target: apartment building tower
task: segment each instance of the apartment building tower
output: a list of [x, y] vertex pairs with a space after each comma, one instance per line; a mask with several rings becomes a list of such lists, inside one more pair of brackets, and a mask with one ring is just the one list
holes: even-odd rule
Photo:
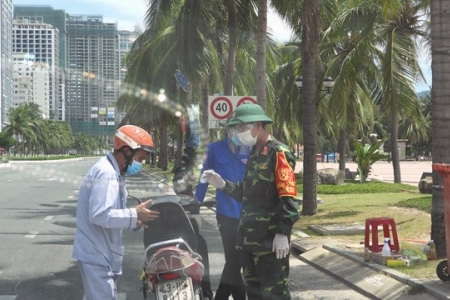
[[4, 127], [9, 124], [7, 117], [7, 113], [12, 104], [13, 96], [13, 70], [12, 47], [12, 23], [13, 19], [12, 14], [12, 0], [1, 0], [0, 3], [0, 133]]
[[[34, 54], [36, 61], [48, 63], [50, 68], [50, 72], [51, 87], [50, 91], [51, 95], [50, 104], [51, 118], [62, 121], [65, 120], [66, 112], [66, 87], [66, 20], [67, 16], [64, 10], [53, 9], [50, 5], [14, 5], [14, 18], [17, 24], [23, 24], [20, 26], [28, 26], [24, 24], [28, 23], [32, 26], [38, 26], [38, 24], [44, 24], [47, 26], [51, 25], [54, 38], [52, 42], [55, 46], [51, 48], [51, 52], [42, 53], [28, 52]], [[36, 38], [36, 44], [43, 43], [47, 38], [47, 48], [50, 41], [50, 36], [42, 34], [43, 35], [34, 35], [28, 36], [29, 41], [34, 45], [33, 38]], [[28, 48], [33, 51], [33, 47], [26, 47], [22, 44], [19, 48], [19, 45], [14, 51], [18, 53], [22, 53], [26, 52], [21, 48]]]
[[67, 92], [68, 98], [67, 119], [71, 125], [74, 134], [82, 132], [92, 136], [99, 136], [106, 137], [111, 142], [116, 129], [116, 120], [115, 103], [119, 96], [119, 86], [117, 82], [120, 70], [120, 65], [117, 58], [118, 34], [117, 23], [105, 23], [101, 15], [69, 15], [67, 21], [67, 64], [68, 68], [67, 79]]
[[[133, 44], [136, 40], [140, 34], [136, 30], [132, 31], [128, 30], [119, 30], [118, 35], [117, 61], [119, 62], [119, 72], [117, 80], [118, 80], [120, 90], [119, 92], [121, 95], [123, 86], [122, 84], [124, 80], [127, 73], [127, 67], [124, 63], [124, 59], [126, 54], [131, 50]], [[116, 119], [119, 123], [125, 117], [125, 112], [118, 111], [116, 114]]]
[[13, 53], [14, 65], [14, 90], [13, 107], [16, 107], [22, 104], [31, 102], [38, 105], [42, 113], [42, 117], [45, 119], [50, 119], [50, 85], [49, 85], [51, 74], [51, 70], [47, 63], [39, 62], [35, 62], [30, 54], [20, 53]]
[[[13, 19], [13, 53], [22, 55], [25, 55], [30, 65], [27, 67], [31, 68], [35, 65], [34, 73], [42, 73], [37, 71], [47, 66], [49, 73], [46, 92], [48, 94], [42, 94], [42, 98], [37, 98], [39, 94], [32, 100], [39, 104], [45, 118], [54, 119], [61, 119], [58, 117], [60, 108], [59, 101], [65, 97], [60, 95], [59, 48], [59, 30], [54, 28], [51, 24], [43, 23], [43, 19], [39, 17], [35, 17], [31, 20], [24, 18]], [[19, 92], [15, 89], [14, 93]]]

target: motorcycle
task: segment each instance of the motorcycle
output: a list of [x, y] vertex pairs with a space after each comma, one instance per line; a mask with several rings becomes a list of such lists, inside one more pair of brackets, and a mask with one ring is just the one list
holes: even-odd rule
[[148, 209], [160, 211], [160, 217], [156, 220], [149, 222], [144, 230], [144, 238], [145, 252], [142, 277], [143, 287], [142, 287], [144, 299], [146, 299], [148, 291], [154, 293], [157, 300], [171, 299], [176, 300], [203, 300], [202, 282], [205, 269], [202, 262], [203, 258], [197, 251], [197, 234], [193, 224], [198, 228], [197, 218], [193, 216], [199, 213], [199, 204], [195, 198], [185, 195], [166, 195], [155, 198]]
[[208, 202], [200, 203], [193, 195], [193, 188], [192, 183], [194, 179], [192, 173], [186, 170], [189, 160], [188, 155], [183, 155], [180, 164], [175, 166], [172, 171], [174, 175], [172, 179], [173, 187], [176, 195], [166, 195], [153, 198], [152, 204], [147, 208], [160, 211], [160, 217], [156, 220], [147, 223], [148, 227], [144, 229], [144, 240], [145, 252], [143, 268], [141, 279], [143, 284], [142, 289], [145, 300], [148, 292], [154, 293], [157, 300], [195, 300], [212, 299], [213, 295], [210, 287], [209, 276], [209, 267], [208, 252], [206, 242], [200, 234], [201, 225], [200, 206], [213, 206], [215, 202]]

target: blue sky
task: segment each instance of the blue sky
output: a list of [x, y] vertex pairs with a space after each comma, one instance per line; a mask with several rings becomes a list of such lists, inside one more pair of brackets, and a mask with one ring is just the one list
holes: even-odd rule
[[[133, 29], [136, 24], [143, 26], [145, 12], [147, 9], [148, 0], [13, 0], [13, 5], [47, 5], [51, 6], [55, 9], [64, 9], [66, 13], [77, 14], [92, 14], [103, 15], [104, 21], [109, 22], [118, 22], [118, 29]], [[291, 36], [291, 32], [287, 26], [277, 17], [273, 14], [269, 14], [268, 21], [268, 25], [277, 40], [281, 41], [285, 41], [289, 40]], [[427, 83], [419, 83], [415, 86], [417, 92], [428, 90], [431, 83], [431, 62], [424, 55], [420, 60], [421, 67], [427, 80]]]
[[419, 60], [419, 63], [421, 67], [423, 73], [425, 77], [427, 82], [425, 83], [420, 83], [416, 85], [416, 92], [418, 92], [430, 90], [431, 82], [432, 84], [431, 62], [430, 58], [426, 57], [423, 53]]

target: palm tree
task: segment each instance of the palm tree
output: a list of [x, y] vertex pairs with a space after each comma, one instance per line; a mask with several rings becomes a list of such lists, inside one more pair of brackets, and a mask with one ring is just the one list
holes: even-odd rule
[[339, 158], [339, 170], [345, 170], [345, 164], [347, 137], [353, 135], [358, 135], [363, 132], [363, 127], [374, 123], [374, 106], [370, 95], [368, 81], [365, 75], [372, 70], [377, 70], [376, 60], [373, 56], [374, 48], [373, 26], [376, 13], [374, 13], [376, 6], [368, 2], [344, 1], [338, 6], [333, 8], [333, 18], [325, 32], [321, 45], [322, 52], [321, 54], [322, 60], [331, 62], [328, 67], [327, 73], [335, 78], [335, 83], [331, 97], [320, 102], [320, 108], [325, 107], [327, 112], [334, 112], [325, 115], [326, 120], [332, 120], [339, 139], [338, 146]]
[[358, 167], [357, 171], [359, 175], [360, 181], [361, 183], [365, 183], [367, 178], [371, 171], [373, 164], [378, 161], [382, 159], [386, 159], [389, 155], [378, 153], [380, 146], [382, 146], [386, 140], [382, 139], [383, 140], [378, 141], [373, 144], [367, 144], [363, 145], [358, 141], [355, 142], [355, 162], [357, 163]]
[[225, 66], [225, 77], [223, 87], [224, 95], [232, 95], [235, 75], [236, 71], [236, 61], [239, 50], [242, 53], [241, 49], [245, 49], [250, 53], [254, 52], [254, 48], [252, 44], [247, 41], [254, 38], [253, 27], [254, 21], [256, 18], [254, 10], [252, 8], [252, 1], [240, 0], [223, 0], [223, 5], [225, 6], [227, 14], [222, 18], [218, 20], [218, 26], [220, 26], [220, 22], [227, 22], [226, 25], [227, 31], [217, 37], [214, 43], [218, 49], [220, 49], [224, 40], [218, 37], [223, 36], [228, 37], [225, 46], [228, 42], [227, 50], [224, 56]]
[[267, 80], [266, 73], [266, 50], [267, 20], [268, 0], [258, 0], [258, 17], [257, 21], [256, 44], [256, 64], [257, 68], [256, 73], [256, 90], [258, 103], [262, 108], [266, 110], [266, 84]]
[[317, 213], [317, 191], [316, 193], [317, 179], [316, 148], [316, 63], [318, 55], [318, 48], [320, 36], [320, 5], [319, 1], [311, 0], [303, 0], [303, 10], [301, 31], [302, 43], [302, 74], [303, 78], [302, 99], [302, 121], [304, 144], [304, 150], [303, 173], [304, 178], [303, 193], [303, 204], [302, 215], [313, 215]]
[[[431, 29], [432, 79], [432, 159], [433, 163], [441, 163], [450, 164], [450, 154], [448, 150], [450, 138], [450, 132], [448, 129], [450, 122], [448, 116], [450, 113], [450, 108], [448, 105], [448, 96], [450, 93], [447, 77], [450, 72], [450, 57], [446, 54], [449, 47], [449, 40], [446, 33], [450, 31], [450, 20], [446, 13], [447, 1], [440, 0], [430, 1]], [[444, 199], [444, 192], [442, 189], [433, 189], [431, 218], [432, 222], [431, 229], [431, 238], [435, 241], [437, 254], [439, 258], [448, 257], [446, 252], [450, 250], [446, 248], [446, 241], [450, 241], [450, 230], [446, 230], [446, 223], [450, 221], [444, 204], [450, 199]], [[433, 173], [433, 182], [444, 186], [441, 176]], [[447, 195], [450, 191], [444, 191]]]
[[[36, 139], [36, 121], [43, 119], [37, 104], [31, 103], [26, 103], [14, 108], [11, 108], [8, 112], [8, 117], [10, 124], [5, 127], [5, 134], [15, 138], [16, 142], [14, 148], [15, 154], [20, 153], [24, 154], [29, 152], [30, 146], [32, 142]], [[24, 147], [29, 146], [26, 148]]]
[[375, 100], [384, 113], [388, 114], [390, 126], [390, 137], [391, 151], [395, 183], [401, 183], [401, 178], [399, 158], [397, 147], [399, 116], [400, 114], [407, 115], [415, 119], [421, 118], [421, 113], [416, 109], [418, 100], [414, 90], [414, 83], [419, 79], [423, 78], [419, 65], [417, 55], [418, 50], [416, 39], [421, 38], [427, 38], [427, 33], [421, 29], [422, 22], [421, 17], [426, 5], [423, 1], [409, 1], [401, 1], [400, 5], [394, 10], [386, 11], [385, 9], [381, 15], [385, 17], [381, 20], [380, 29], [378, 34], [385, 50], [378, 53], [378, 57], [380, 62], [381, 76], [379, 83], [379, 87], [375, 88]]
[[[202, 99], [201, 105], [202, 127], [207, 128], [206, 116], [207, 112], [207, 97], [210, 89], [216, 92], [221, 91], [220, 87], [224, 86], [225, 94], [254, 94], [256, 81], [253, 76], [248, 76], [249, 72], [240, 72], [235, 75], [235, 69], [244, 70], [254, 70], [256, 65], [254, 57], [254, 43], [248, 43], [254, 36], [253, 26], [255, 18], [253, 7], [255, 1], [242, 0], [188, 1], [183, 0], [163, 1], [151, 1], [147, 15], [147, 29], [137, 40], [127, 59], [127, 82], [132, 85], [137, 85], [151, 91], [157, 87], [163, 87], [168, 98], [182, 106], [194, 99]], [[181, 69], [188, 79], [192, 87], [192, 97], [183, 96], [173, 88], [173, 73], [177, 69]], [[161, 139], [167, 135], [162, 131], [169, 127], [164, 122], [172, 113], [164, 112], [160, 106], [153, 108], [153, 113], [145, 116], [151, 119], [152, 123], [160, 125], [158, 134]], [[138, 109], [133, 95], [128, 94], [119, 99], [119, 106], [126, 108], [130, 115], [131, 109], [136, 111], [135, 117], [145, 111], [140, 104]], [[271, 66], [276, 60], [273, 43], [270, 39], [268, 43], [264, 42], [269, 54], [264, 59], [264, 72], [267, 61]], [[266, 98], [266, 89], [271, 96], [274, 90], [264, 82], [264, 94], [261, 99]], [[222, 5], [227, 8], [228, 14], [223, 15]], [[146, 103], [153, 107], [155, 102], [151, 100]], [[126, 106], [126, 102], [135, 104]], [[228, 30], [222, 30], [228, 26]], [[160, 145], [165, 143], [161, 140]]]
[[[174, 76], [175, 70], [179, 69], [186, 74], [192, 87], [196, 87], [203, 77], [208, 74], [207, 69], [201, 67], [208, 63], [210, 67], [214, 65], [216, 55], [204, 50], [209, 42], [206, 38], [211, 34], [205, 34], [210, 28], [210, 24], [214, 23], [211, 16], [202, 1], [174, 1], [168, 5], [166, 1], [156, 1], [151, 1], [146, 17], [148, 29], [141, 35], [135, 43], [127, 61], [128, 71], [126, 81], [130, 84], [149, 91], [142, 98], [147, 99], [140, 106], [141, 110], [135, 110], [135, 116], [143, 113], [142, 106], [148, 106], [153, 113], [146, 115], [154, 124], [158, 124], [158, 130], [155, 130], [159, 138], [160, 154], [159, 167], [166, 169], [168, 158], [167, 152], [169, 120], [174, 120], [174, 114], [178, 111], [183, 111], [183, 106], [175, 105], [178, 103], [182, 104], [187, 102], [187, 96], [180, 93], [176, 90]], [[127, 101], [136, 102], [135, 95], [129, 95], [120, 99], [119, 106], [125, 108]], [[158, 92], [163, 89], [166, 97], [171, 100], [164, 103], [158, 103], [157, 98]]]

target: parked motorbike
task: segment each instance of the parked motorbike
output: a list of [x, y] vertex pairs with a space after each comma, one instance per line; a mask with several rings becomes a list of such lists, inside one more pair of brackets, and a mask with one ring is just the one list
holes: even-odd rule
[[197, 252], [197, 235], [194, 223], [198, 231], [199, 225], [195, 216], [199, 211], [199, 204], [195, 198], [185, 195], [166, 195], [155, 198], [149, 209], [159, 211], [161, 216], [156, 220], [147, 223], [148, 227], [144, 229], [144, 237], [145, 253], [142, 278], [144, 299], [146, 299], [148, 291], [154, 293], [157, 300], [171, 299], [176, 300], [203, 300], [202, 282], [204, 273], [203, 257]]
[[206, 242], [200, 234], [201, 225], [200, 206], [210, 206], [215, 204], [210, 202], [200, 203], [193, 195], [193, 187], [192, 183], [195, 179], [192, 173], [186, 170], [189, 160], [188, 155], [183, 155], [180, 164], [176, 165], [172, 171], [174, 175], [172, 179], [175, 195], [165, 195], [152, 198], [152, 204], [147, 208], [160, 211], [160, 218], [147, 223], [148, 227], [144, 229], [144, 236], [143, 240], [145, 249], [144, 263], [141, 277], [143, 296], [145, 300], [148, 293], [154, 293], [156, 300], [195, 300], [212, 299], [213, 295], [210, 287], [208, 254]]

